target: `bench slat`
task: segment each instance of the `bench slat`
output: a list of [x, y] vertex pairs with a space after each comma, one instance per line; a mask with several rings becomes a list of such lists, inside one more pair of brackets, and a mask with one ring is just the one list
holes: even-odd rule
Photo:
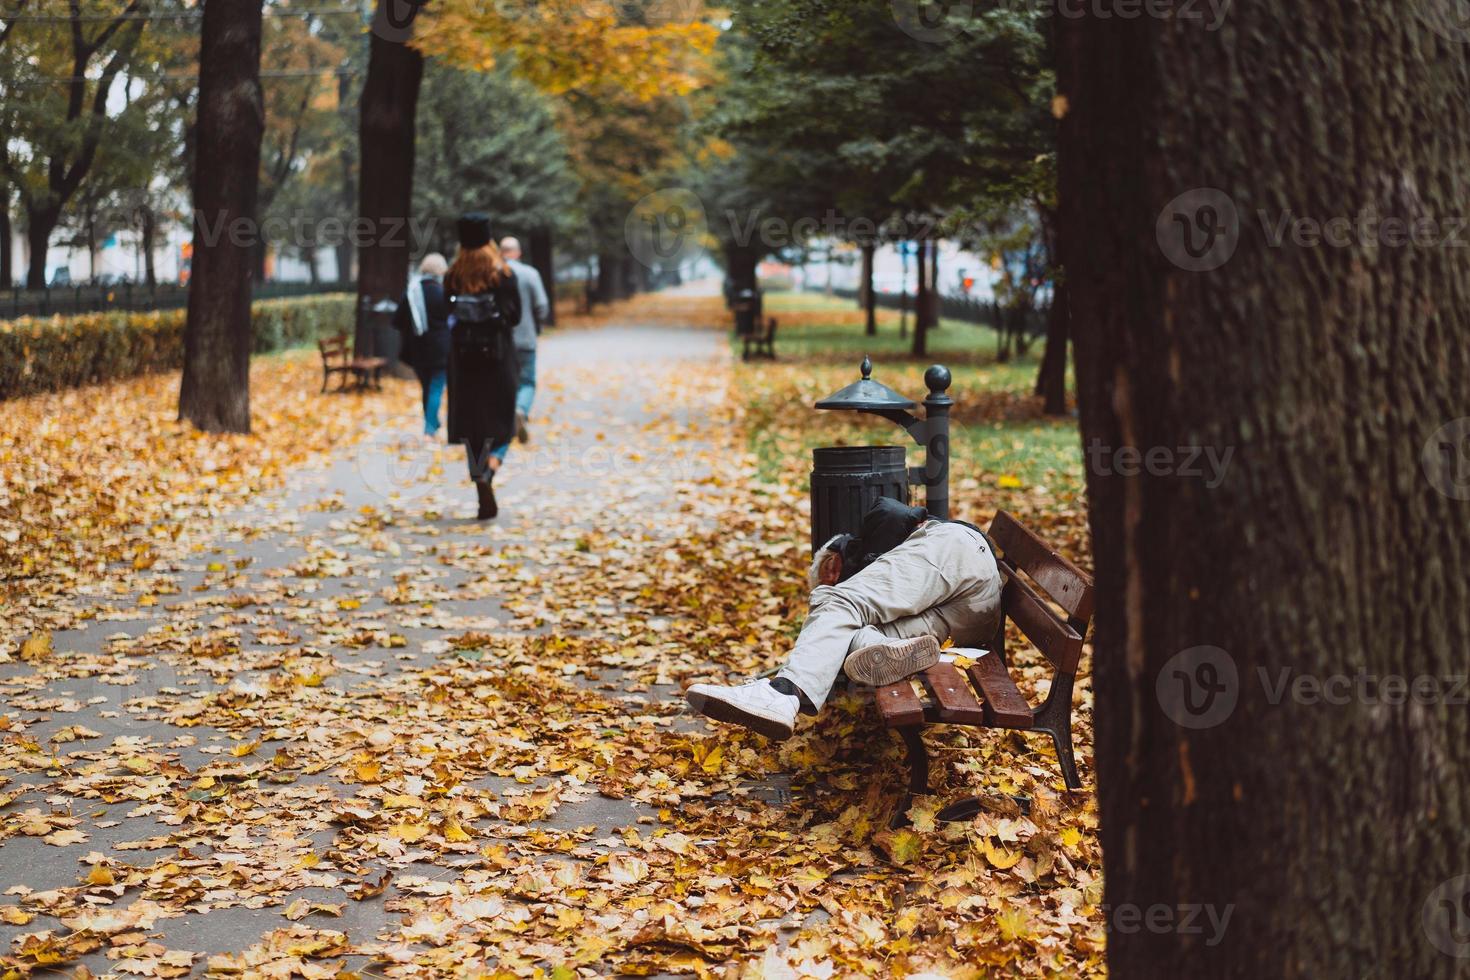
[[1073, 618], [1085, 624], [1090, 621], [1094, 608], [1094, 589], [1090, 578], [1064, 557], [1056, 553], [1033, 532], [1008, 513], [1001, 510], [990, 524], [989, 535], [1009, 563], [1029, 576]]
[[1033, 710], [1021, 694], [999, 657], [992, 654], [981, 658], [968, 669], [969, 676], [984, 699], [984, 723], [990, 727], [1023, 729], [1030, 728], [1033, 723]]
[[1010, 576], [1002, 591], [1002, 602], [1006, 615], [1019, 626], [1025, 635], [1060, 672], [1075, 674], [1081, 654], [1083, 638], [1044, 602], [1031, 587], [1017, 576]]
[[886, 727], [903, 727], [923, 724], [925, 720], [923, 704], [911, 686], [910, 678], [897, 683], [876, 689], [875, 700]]
[[984, 709], [957, 668], [952, 663], [940, 662], [923, 671], [924, 682], [938, 706], [938, 720], [945, 723], [979, 725], [985, 722]]

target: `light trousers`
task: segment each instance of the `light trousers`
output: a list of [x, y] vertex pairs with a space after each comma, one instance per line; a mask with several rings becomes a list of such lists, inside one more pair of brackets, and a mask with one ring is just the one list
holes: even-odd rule
[[930, 634], [942, 643], [951, 637], [959, 647], [988, 646], [999, 620], [1002, 579], [984, 536], [963, 525], [931, 521], [920, 526], [903, 542], [852, 577], [834, 586], [818, 586], [811, 594], [809, 614], [786, 665], [778, 673], [796, 685], [816, 710], [823, 706], [848, 654], [862, 647]]

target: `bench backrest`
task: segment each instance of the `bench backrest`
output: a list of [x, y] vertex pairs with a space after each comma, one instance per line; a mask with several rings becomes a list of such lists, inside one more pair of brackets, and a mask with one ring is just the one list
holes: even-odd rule
[[[997, 513], [989, 529], [989, 537], [1000, 552], [997, 561], [1006, 580], [1002, 594], [1002, 607], [1006, 616], [1018, 625], [1027, 639], [1041, 651], [1059, 672], [1075, 675], [1085, 635], [1094, 609], [1094, 588], [1091, 578], [1066, 559], [1053, 551], [1034, 533], [1009, 514], [1003, 511]], [[1064, 619], [1018, 572], [1026, 575], [1067, 614]]]
[[348, 339], [346, 333], [342, 332], [320, 340], [318, 342], [319, 349], [323, 358], [329, 361], [335, 358], [347, 359], [348, 355]]

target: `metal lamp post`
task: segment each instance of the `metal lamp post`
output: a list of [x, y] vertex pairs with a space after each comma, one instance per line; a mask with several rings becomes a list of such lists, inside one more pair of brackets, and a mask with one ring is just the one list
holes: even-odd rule
[[[918, 404], [872, 378], [872, 360], [865, 355], [861, 367], [861, 379], [815, 404], [816, 409], [853, 411], [883, 417], [903, 428], [918, 446], [925, 448], [924, 466], [907, 469], [907, 484], [925, 487], [925, 507], [931, 516], [944, 520], [949, 518], [949, 462], [950, 458], [949, 417], [954, 401], [947, 393], [953, 379], [950, 370], [940, 364], [927, 369], [924, 380], [930, 392], [923, 402], [925, 413], [921, 418], [911, 412]], [[855, 531], [862, 512], [853, 513], [852, 505], [843, 506], [844, 514], [832, 513], [836, 506], [818, 492], [819, 484], [830, 483], [866, 484], [871, 487], [882, 482], [880, 473], [845, 475], [832, 468], [833, 455], [851, 450], [818, 449], [814, 453], [813, 487], [813, 549], [824, 543], [816, 539], [834, 531]], [[878, 486], [858, 495], [863, 510], [870, 501], [867, 497], [893, 495]]]

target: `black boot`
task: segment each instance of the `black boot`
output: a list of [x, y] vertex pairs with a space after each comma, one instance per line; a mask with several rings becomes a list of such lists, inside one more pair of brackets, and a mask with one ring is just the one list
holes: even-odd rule
[[477, 519], [482, 520], [494, 519], [498, 514], [498, 507], [493, 490], [493, 486], [490, 478], [483, 481], [475, 481], [479, 503]]

